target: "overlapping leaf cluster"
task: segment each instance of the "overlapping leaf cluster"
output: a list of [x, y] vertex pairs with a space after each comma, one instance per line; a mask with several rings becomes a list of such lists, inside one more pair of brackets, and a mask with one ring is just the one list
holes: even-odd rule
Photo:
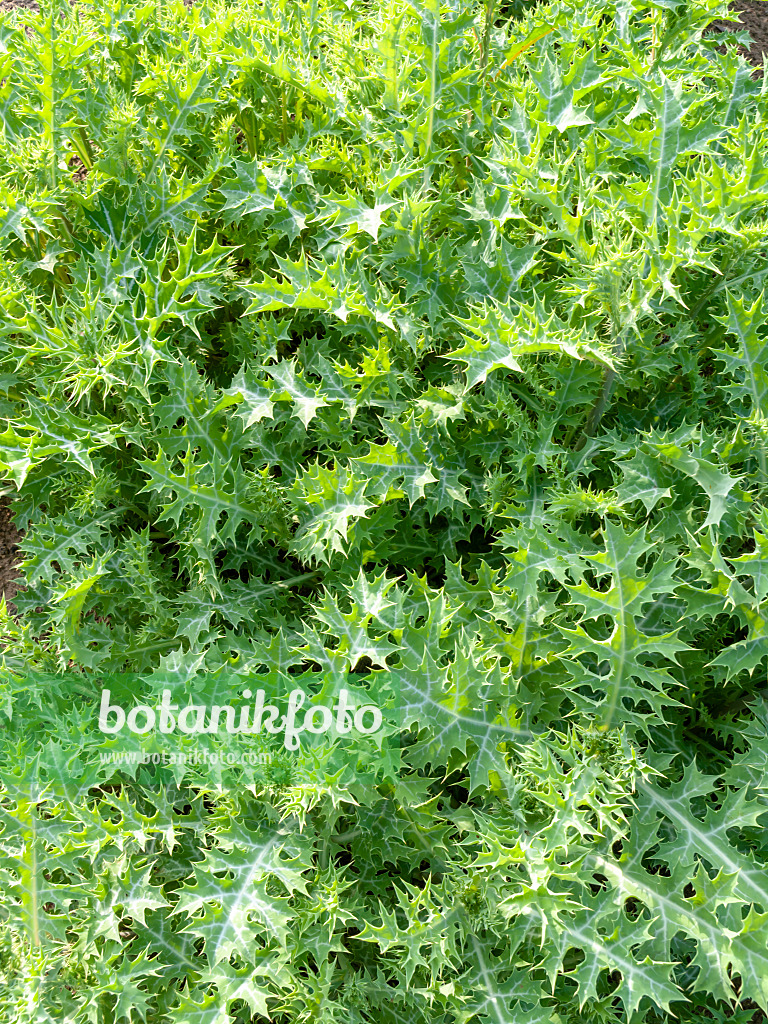
[[[460, 0], [273, 0], [52, 3], [39, 14], [23, 10], [0, 16], [1, 462], [22, 539], [24, 588], [3, 620], [0, 882], [0, 1005], [5, 1021], [184, 1024], [263, 1021], [353, 1024], [749, 1020], [768, 1009], [768, 929], [765, 659], [768, 654], [768, 175], [765, 83], [736, 53], [732, 38], [705, 34], [727, 5], [716, 0], [565, 0], [506, 8]], [[151, 766], [126, 773], [88, 760], [86, 737], [104, 672], [139, 672], [151, 693], [166, 678], [262, 673], [330, 694], [354, 680], [360, 694], [399, 696], [400, 760], [384, 744], [281, 755], [243, 777]]]

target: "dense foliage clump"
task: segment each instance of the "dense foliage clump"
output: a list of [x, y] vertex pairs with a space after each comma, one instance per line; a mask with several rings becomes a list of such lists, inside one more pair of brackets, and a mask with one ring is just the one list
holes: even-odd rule
[[[1, 468], [23, 536], [23, 590], [2, 619], [0, 847], [0, 1014], [5, 1022], [429, 1024], [748, 1021], [768, 1008], [768, 717], [764, 672], [768, 649], [768, 174], [765, 81], [737, 55], [733, 37], [705, 34], [727, 5], [716, 0], [566, 0], [501, 8], [459, 0], [251, 0], [150, 3], [97, 0], [0, 15], [0, 241]], [[98, 759], [93, 717], [104, 679], [132, 674], [133, 697], [146, 703], [166, 685], [236, 687], [255, 676], [332, 699], [342, 690], [388, 708], [387, 728], [352, 745], [333, 737], [234, 771], [147, 764], [125, 771]]]

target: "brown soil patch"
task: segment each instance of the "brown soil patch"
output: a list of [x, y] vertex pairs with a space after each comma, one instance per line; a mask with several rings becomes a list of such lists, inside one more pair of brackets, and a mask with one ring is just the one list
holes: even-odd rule
[[17, 568], [17, 564], [19, 560], [18, 546], [21, 536], [13, 524], [9, 497], [2, 497], [0, 501], [0, 592], [8, 603], [12, 601], [19, 588], [18, 578], [20, 574]]
[[753, 43], [748, 51], [740, 46], [739, 51], [747, 60], [756, 65], [763, 66], [763, 56], [768, 53], [768, 2], [764, 0], [734, 0], [730, 4], [731, 11], [738, 16], [740, 23], [732, 21], [718, 20], [712, 23], [712, 30], [748, 31]]
[[35, 0], [0, 0], [0, 11], [9, 11], [15, 9], [21, 8], [30, 10], [36, 13], [40, 12], [39, 3]]
[[72, 180], [75, 182], [79, 182], [85, 179], [89, 173], [89, 169], [85, 166], [79, 156], [75, 155], [69, 160], [68, 165], [72, 173]]

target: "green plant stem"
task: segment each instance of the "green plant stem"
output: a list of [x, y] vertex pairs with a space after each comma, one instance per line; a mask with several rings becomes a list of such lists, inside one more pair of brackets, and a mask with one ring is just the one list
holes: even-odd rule
[[76, 149], [79, 157], [88, 170], [92, 169], [94, 162], [94, 155], [92, 147], [83, 128], [81, 126], [72, 137], [72, 142]]
[[486, 0], [485, 7], [484, 29], [481, 46], [480, 62], [481, 70], [485, 75], [489, 60], [490, 43], [491, 33], [494, 21], [497, 0]]

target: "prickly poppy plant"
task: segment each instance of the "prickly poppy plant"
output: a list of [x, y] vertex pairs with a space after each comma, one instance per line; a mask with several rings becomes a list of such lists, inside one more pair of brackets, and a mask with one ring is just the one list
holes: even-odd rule
[[[477, 1024], [758, 1020], [768, 1009], [768, 715], [765, 668], [768, 651], [768, 174], [765, 81], [737, 55], [737, 36], [706, 33], [728, 6], [718, 0], [585, 0], [503, 6], [455, 0], [231, 0], [52, 3], [0, 15], [1, 471], [22, 538], [22, 590], [2, 615], [0, 806], [0, 1008], [5, 1022], [87, 1024]], [[293, 751], [268, 734], [247, 738], [266, 757], [232, 766], [95, 756], [123, 742], [94, 725], [106, 684], [122, 711], [201, 691], [243, 699], [256, 691], [384, 709], [380, 731], [312, 733]], [[124, 740], [139, 752], [164, 738], [134, 729]]]

